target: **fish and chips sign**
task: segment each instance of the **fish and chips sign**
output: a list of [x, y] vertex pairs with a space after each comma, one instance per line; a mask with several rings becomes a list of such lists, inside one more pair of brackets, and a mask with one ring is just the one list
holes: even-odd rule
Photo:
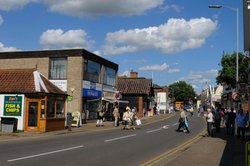
[[4, 99], [4, 116], [21, 116], [22, 106], [22, 97], [20, 96], [5, 96]]

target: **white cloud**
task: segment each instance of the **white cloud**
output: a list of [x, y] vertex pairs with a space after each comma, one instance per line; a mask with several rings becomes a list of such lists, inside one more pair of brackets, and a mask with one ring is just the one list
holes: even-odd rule
[[124, 76], [129, 77], [130, 76], [130, 72], [129, 71], [125, 71], [119, 76]]
[[0, 42], [0, 52], [5, 52], [16, 51], [18, 50], [14, 47], [8, 47], [4, 46], [4, 44]]
[[144, 14], [145, 11], [154, 8], [163, 4], [164, 0], [125, 0], [127, 1], [119, 0], [41, 0], [48, 5], [50, 10], [52, 11], [74, 16], [90, 16], [111, 15], [121, 15], [125, 16], [132, 15], [139, 15]]
[[172, 9], [179, 13], [180, 11], [181, 13], [181, 9], [182, 10], [185, 8], [175, 4], [170, 4], [172, 5], [168, 5], [161, 7], [160, 6], [160, 11], [163, 13], [167, 11], [168, 10]]
[[84, 30], [80, 29], [76, 30], [72, 30], [66, 31], [66, 32], [61, 29], [50, 29], [43, 33], [40, 37], [40, 43], [44, 49], [49, 49], [68, 48], [82, 48], [89, 49], [94, 43], [94, 41], [91, 41], [87, 39], [87, 34]]
[[150, 27], [142, 29], [120, 30], [115, 32], [111, 32], [106, 35], [106, 43], [104, 46], [104, 54], [109, 55], [120, 54], [128, 52], [134, 52], [146, 50], [159, 50], [166, 54], [170, 54], [179, 52], [190, 49], [198, 48], [202, 46], [205, 42], [208, 37], [216, 30], [217, 26], [217, 21], [213, 21], [207, 18], [202, 17], [200, 18], [192, 19], [188, 21], [184, 19], [169, 19], [168, 22], [157, 27]]
[[36, 2], [38, 0], [0, 0], [0, 10], [8, 11], [12, 10], [21, 9], [26, 5], [32, 2]]
[[158, 65], [146, 66], [140, 67], [139, 70], [146, 71], [160, 71], [167, 70], [169, 67], [170, 66], [165, 63], [161, 64], [163, 65]]
[[102, 54], [100, 50], [97, 50], [93, 52], [95, 54], [99, 56], [102, 56]]
[[197, 91], [201, 91], [204, 87], [205, 86], [209, 85], [210, 84], [214, 84], [213, 80], [215, 79], [213, 78], [216, 78], [218, 74], [218, 70], [212, 69], [214, 70], [211, 70], [203, 72], [191, 72], [186, 76], [179, 79], [179, 80], [184, 81], [190, 84], [195, 88], [196, 88]]
[[180, 71], [180, 69], [170, 69], [169, 68], [168, 73], [176, 73]]

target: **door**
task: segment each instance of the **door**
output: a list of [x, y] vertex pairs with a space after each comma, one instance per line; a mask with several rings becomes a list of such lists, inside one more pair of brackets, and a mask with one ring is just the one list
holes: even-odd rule
[[38, 131], [39, 123], [39, 100], [29, 100], [27, 101], [26, 118], [26, 129], [29, 131]]

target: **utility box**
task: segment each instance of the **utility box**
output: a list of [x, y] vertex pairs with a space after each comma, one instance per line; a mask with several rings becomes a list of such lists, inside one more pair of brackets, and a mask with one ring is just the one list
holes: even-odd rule
[[15, 132], [17, 129], [17, 124], [18, 120], [17, 118], [3, 117], [1, 119], [1, 128], [2, 132]]

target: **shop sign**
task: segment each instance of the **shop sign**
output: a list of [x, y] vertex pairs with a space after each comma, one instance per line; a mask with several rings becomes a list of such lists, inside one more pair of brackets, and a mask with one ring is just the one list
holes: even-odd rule
[[4, 116], [21, 116], [22, 106], [22, 96], [5, 96], [4, 99]]
[[73, 100], [73, 96], [67, 96], [67, 99], [68, 101], [72, 101]]
[[85, 97], [101, 98], [102, 96], [102, 85], [97, 83], [89, 82], [91, 81], [85, 81], [84, 79], [83, 83], [83, 87], [82, 89], [84, 98]]
[[87, 89], [83, 88], [83, 96], [86, 97], [101, 98], [102, 96], [102, 92], [100, 91], [95, 90], [91, 89]]
[[50, 80], [51, 82], [63, 91], [66, 92], [67, 90], [67, 80]]

